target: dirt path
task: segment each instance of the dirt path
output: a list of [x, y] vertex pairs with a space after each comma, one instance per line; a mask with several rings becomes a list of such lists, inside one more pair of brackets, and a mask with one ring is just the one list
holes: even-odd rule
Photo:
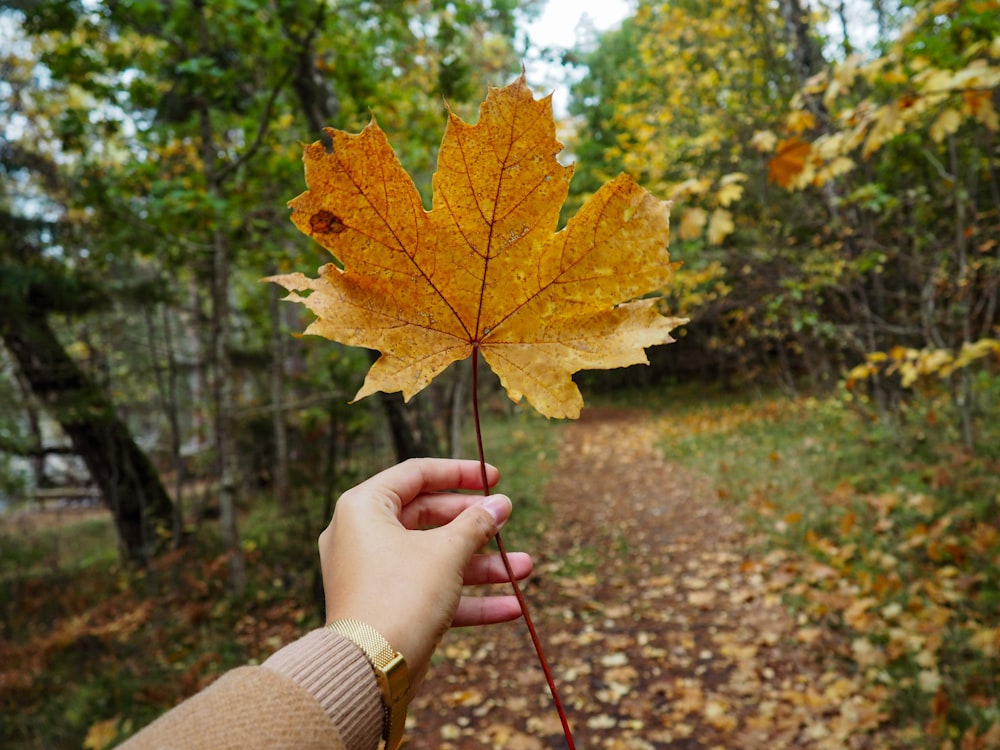
[[[822, 671], [816, 629], [799, 628], [780, 604], [780, 585], [752, 553], [744, 531], [700, 476], [665, 461], [658, 451], [656, 422], [638, 411], [592, 410], [570, 426], [546, 495], [554, 519], [535, 555], [538, 568], [525, 591], [570, 720], [577, 748], [647, 749], [652, 748], [860, 748], [876, 746], [856, 729], [876, 723], [876, 709], [859, 697], [854, 682], [834, 672]], [[560, 725], [523, 623], [486, 629], [452, 631], [445, 640], [425, 690], [411, 708], [408, 749], [507, 748], [518, 750], [567, 747]]]

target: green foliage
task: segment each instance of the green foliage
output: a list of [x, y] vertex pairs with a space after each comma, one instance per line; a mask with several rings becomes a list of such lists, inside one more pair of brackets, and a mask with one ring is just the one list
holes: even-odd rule
[[[287, 201], [302, 189], [300, 143], [321, 139], [324, 125], [360, 130], [376, 107], [422, 187], [428, 186], [445, 104], [463, 112], [479, 100], [487, 83], [501, 83], [518, 70], [513, 45], [515, 3], [505, 0], [454, 2], [249, 2], [238, 0], [205, 3], [119, 2], [80, 3], [45, 0], [19, 10], [0, 8], [7, 35], [0, 47], [5, 82], [0, 87], [0, 129], [11, 138], [0, 150], [0, 207], [6, 232], [0, 247], [0, 312], [10, 313], [30, 289], [36, 312], [67, 315], [49, 321], [75, 362], [104, 391], [144, 444], [152, 445], [161, 468], [183, 465], [182, 450], [199, 452], [194, 469], [212, 464], [203, 447], [212, 444], [213, 415], [229, 410], [220, 403], [223, 382], [238, 394], [234, 406], [256, 416], [233, 421], [254, 428], [245, 471], [268, 481], [277, 442], [268, 432], [267, 416], [275, 370], [286, 370], [282, 401], [310, 404], [326, 401], [365, 359], [341, 358], [338, 368], [326, 368], [325, 355], [288, 337], [290, 310], [272, 311], [261, 275], [325, 261], [323, 254], [300, 240], [288, 218]], [[1, 405], [19, 434], [31, 405], [12, 399]], [[293, 414], [285, 419], [299, 439], [310, 421]], [[347, 426], [344, 440], [358, 441], [355, 427]], [[380, 420], [370, 420], [370, 433], [382, 429]]]
[[77, 511], [71, 509], [55, 513], [56, 525], [36, 528], [34, 519], [27, 514], [18, 519], [16, 515], [4, 519], [0, 534], [0, 581], [14, 581], [24, 578], [41, 577], [50, 574], [71, 574], [80, 569], [113, 565], [117, 557], [114, 530], [109, 517], [91, 518], [74, 522]]

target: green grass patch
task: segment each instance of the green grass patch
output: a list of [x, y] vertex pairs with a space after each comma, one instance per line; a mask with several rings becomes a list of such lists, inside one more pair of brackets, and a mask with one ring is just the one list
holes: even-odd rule
[[50, 513], [45, 528], [37, 528], [37, 519], [25, 519], [15, 520], [13, 516], [0, 517], [0, 581], [11, 578], [48, 574], [61, 570], [71, 570], [92, 565], [113, 564], [117, 559], [117, 545], [115, 532], [110, 515], [98, 517], [86, 517], [76, 522], [71, 515], [60, 519]]
[[[525, 407], [513, 409], [510, 414], [488, 412], [482, 415], [482, 428], [485, 460], [500, 469], [501, 479], [496, 489], [510, 497], [514, 506], [513, 515], [502, 531], [507, 547], [530, 550], [532, 540], [543, 534], [550, 515], [542, 502], [545, 485], [558, 458], [562, 423], [539, 416], [533, 409]], [[476, 450], [471, 426], [466, 439], [465, 455], [476, 456]]]

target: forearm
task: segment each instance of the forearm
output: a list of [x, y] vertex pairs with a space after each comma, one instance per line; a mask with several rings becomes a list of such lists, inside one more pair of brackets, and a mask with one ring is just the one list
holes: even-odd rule
[[382, 699], [371, 665], [361, 650], [345, 638], [325, 628], [320, 628], [281, 649], [264, 662], [262, 666], [290, 678], [313, 697], [338, 729], [347, 750], [376, 748], [382, 732]]
[[315, 630], [272, 655], [261, 667], [244, 667], [229, 671], [208, 688], [168, 712], [125, 743], [121, 750], [185, 748], [253, 749], [332, 748], [343, 750], [375, 750], [382, 733], [382, 699], [370, 664], [357, 646], [327, 629]]

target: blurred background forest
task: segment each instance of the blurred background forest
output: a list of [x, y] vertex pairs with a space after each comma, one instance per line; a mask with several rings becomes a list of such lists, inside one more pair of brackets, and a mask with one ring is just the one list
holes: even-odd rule
[[[539, 49], [524, 31], [545, 0], [17, 0], [0, 4], [0, 510], [101, 499], [115, 519], [111, 553], [142, 568], [174, 550], [203, 546], [222, 554], [227, 591], [245, 591], [254, 548], [242, 532], [241, 517], [260, 504], [317, 532], [342, 487], [390, 461], [414, 455], [461, 453], [469, 399], [466, 373], [455, 368], [406, 405], [396, 393], [347, 406], [372, 361], [368, 353], [294, 336], [309, 320], [261, 277], [294, 269], [310, 273], [328, 259], [289, 222], [286, 202], [304, 189], [300, 144], [321, 139], [324, 125], [355, 132], [375, 116], [429, 205], [431, 177], [448, 107], [472, 122], [488, 85], [506, 85], [526, 60], [544, 59], [572, 80], [566, 112], [557, 113], [564, 161], [577, 164], [564, 220], [601, 184], [624, 170], [657, 196], [674, 201], [670, 253], [685, 264], [663, 298], [664, 310], [691, 318], [675, 345], [650, 352], [651, 367], [584, 375], [585, 395], [691, 388], [832, 396], [868, 430], [885, 429], [900, 445], [934, 438], [961, 456], [995, 456], [1000, 340], [1000, 2], [985, 0], [637, 0], [619, 27], [584, 35], [572, 49]], [[5, 586], [39, 561], [6, 541]], [[510, 415], [515, 408], [494, 388], [483, 395], [492, 410]], [[80, 726], [93, 723], [91, 698], [80, 698]], [[202, 525], [217, 522], [218, 539], [206, 540]], [[4, 637], [14, 638], [17, 618], [8, 613]], [[527, 78], [538, 96], [550, 84]], [[14, 721], [10, 736], [28, 736]]]

